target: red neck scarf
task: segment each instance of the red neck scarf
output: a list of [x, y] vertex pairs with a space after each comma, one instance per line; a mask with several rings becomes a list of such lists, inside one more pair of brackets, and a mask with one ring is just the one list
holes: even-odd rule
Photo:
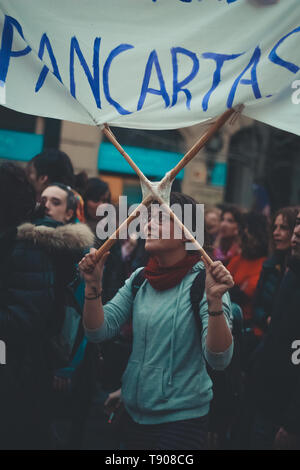
[[161, 291], [166, 290], [172, 288], [181, 282], [182, 280], [190, 270], [201, 258], [199, 254], [195, 253], [196, 254], [187, 254], [185, 258], [174, 265], [167, 267], [163, 267], [159, 266], [157, 258], [151, 256], [147, 265], [144, 270], [144, 275], [154, 289]]

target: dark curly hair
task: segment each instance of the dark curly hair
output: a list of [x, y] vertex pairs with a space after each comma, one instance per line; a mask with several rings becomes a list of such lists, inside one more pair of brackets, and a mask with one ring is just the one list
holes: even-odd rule
[[21, 223], [30, 220], [35, 208], [36, 201], [34, 188], [32, 187], [27, 178], [25, 171], [21, 168], [12, 163], [6, 162], [0, 165], [0, 228], [3, 229], [10, 227], [18, 226]]
[[29, 163], [34, 165], [38, 177], [44, 175], [48, 176], [48, 183], [51, 184], [55, 182], [65, 184], [63, 185], [74, 187], [75, 179], [74, 173], [74, 169], [70, 157], [66, 153], [59, 150], [49, 148], [51, 149], [46, 149], [41, 153], [35, 156]]
[[268, 251], [269, 243], [270, 232], [269, 225], [267, 217], [260, 213], [254, 211], [250, 211], [250, 212], [243, 214], [243, 225], [244, 229], [242, 234], [241, 241], [242, 254], [244, 258], [249, 259], [255, 259], [263, 257], [268, 255]]
[[244, 221], [243, 214], [241, 210], [238, 206], [231, 204], [225, 204], [222, 208], [221, 219], [222, 221], [225, 213], [230, 213], [237, 224], [238, 226], [239, 233], [241, 236], [244, 226]]
[[272, 231], [274, 230], [274, 226], [276, 219], [279, 215], [282, 215], [284, 221], [287, 225], [289, 229], [290, 235], [291, 236], [292, 236], [296, 221], [297, 216], [299, 211], [299, 208], [295, 206], [291, 206], [289, 207], [285, 207], [278, 210], [275, 214], [272, 221]]
[[49, 186], [50, 187], [57, 187], [61, 189], [66, 192], [67, 198], [66, 203], [67, 201], [67, 210], [71, 210], [73, 211], [73, 215], [71, 219], [70, 219], [68, 223], [74, 223], [76, 220], [76, 215], [77, 203], [75, 195], [73, 191], [70, 187], [65, 185], [61, 183], [54, 183]]
[[[100, 201], [100, 200], [109, 190], [109, 185], [104, 181], [99, 178], [93, 177], [95, 178], [89, 178], [86, 185], [84, 193], [83, 198], [85, 202], [89, 200], [96, 202]], [[110, 202], [110, 194], [108, 197], [108, 202]]]
[[107, 193], [107, 202], [111, 203], [111, 196], [109, 186], [106, 182], [97, 177], [93, 177], [88, 179], [83, 195], [84, 205], [85, 216], [88, 221], [89, 217], [87, 207], [87, 202], [90, 201], [96, 202], [100, 201], [103, 196]]

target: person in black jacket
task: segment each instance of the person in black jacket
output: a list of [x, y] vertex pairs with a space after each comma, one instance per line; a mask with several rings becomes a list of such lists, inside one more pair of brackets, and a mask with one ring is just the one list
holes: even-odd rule
[[66, 153], [59, 150], [49, 148], [51, 149], [46, 149], [41, 153], [32, 158], [29, 162], [26, 169], [28, 178], [35, 190], [36, 196], [36, 200], [40, 201], [42, 192], [50, 185], [54, 183], [61, 183], [73, 188], [75, 185], [75, 179], [73, 166], [70, 158]]
[[6, 346], [6, 365], [0, 365], [0, 449], [44, 449], [50, 447], [49, 428], [51, 418], [49, 414], [49, 395], [51, 391], [53, 376], [53, 370], [49, 361], [49, 340], [57, 331], [60, 308], [57, 292], [57, 284], [70, 281], [62, 276], [62, 270], [68, 257], [80, 257], [84, 247], [91, 245], [93, 238], [86, 239], [86, 226], [82, 230], [80, 239], [74, 232], [74, 227], [55, 227], [41, 225], [37, 226], [29, 222], [35, 209], [35, 194], [23, 170], [10, 163], [4, 163], [0, 169], [0, 339]]
[[297, 212], [296, 207], [287, 207], [279, 210], [275, 215], [273, 220], [272, 235], [272, 245], [273, 251], [270, 257], [264, 262], [263, 267], [257, 287], [255, 296], [253, 318], [255, 324], [265, 332], [271, 319], [273, 308], [276, 301], [276, 296], [281, 282], [286, 270], [288, 258], [291, 252], [291, 239], [294, 229]]
[[288, 263], [288, 270], [281, 283], [269, 330], [261, 347], [257, 353], [253, 371], [252, 390], [256, 411], [251, 439], [251, 447], [255, 449], [266, 449], [274, 447], [278, 449], [300, 449], [300, 351], [295, 349], [300, 342], [300, 210], [297, 216], [296, 223], [292, 238], [292, 255]]

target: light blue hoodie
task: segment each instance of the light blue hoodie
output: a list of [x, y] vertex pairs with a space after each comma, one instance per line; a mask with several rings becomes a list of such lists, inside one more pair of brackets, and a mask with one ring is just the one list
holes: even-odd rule
[[[101, 328], [94, 330], [85, 329], [88, 339], [93, 342], [100, 342], [118, 335], [122, 325], [132, 319], [133, 323], [133, 349], [126, 369], [122, 379], [122, 395], [125, 407], [135, 422], [143, 424], [154, 424], [201, 417], [209, 413], [209, 405], [212, 398], [212, 383], [206, 369], [206, 360], [212, 368], [220, 370], [226, 368], [232, 358], [233, 344], [224, 353], [211, 353], [206, 346], [206, 339], [208, 320], [208, 308], [205, 294], [200, 304], [199, 313], [203, 323], [202, 342], [199, 338], [190, 301], [190, 289], [193, 281], [201, 269], [205, 269], [202, 262], [197, 262], [178, 285], [165, 291], [156, 291], [146, 279], [133, 300], [132, 287], [132, 280], [142, 268], [135, 271], [111, 301], [104, 306], [105, 320]], [[223, 298], [223, 309], [230, 326], [231, 306], [229, 295], [225, 294]]]

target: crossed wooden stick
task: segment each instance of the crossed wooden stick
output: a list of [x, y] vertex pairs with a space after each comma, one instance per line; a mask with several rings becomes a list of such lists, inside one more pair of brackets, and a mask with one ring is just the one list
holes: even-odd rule
[[164, 201], [159, 193], [162, 190], [175, 179], [176, 175], [188, 164], [210, 139], [225, 123], [234, 113], [240, 112], [240, 107], [232, 108], [223, 113], [215, 122], [184, 156], [178, 164], [170, 171], [169, 171], [159, 183], [155, 185], [149, 181], [139, 168], [121, 146], [107, 124], [104, 125], [103, 131], [106, 136], [125, 159], [140, 178], [141, 185], [150, 193], [146, 195], [141, 203], [97, 251], [96, 255], [98, 259], [114, 245], [121, 231], [129, 226], [129, 225], [140, 213], [142, 206], [150, 206], [153, 201], [159, 202], [163, 210], [167, 211], [172, 221], [182, 229], [186, 239], [194, 244], [201, 256], [208, 265], [212, 264], [212, 260], [198, 242], [170, 208], [168, 204]]

